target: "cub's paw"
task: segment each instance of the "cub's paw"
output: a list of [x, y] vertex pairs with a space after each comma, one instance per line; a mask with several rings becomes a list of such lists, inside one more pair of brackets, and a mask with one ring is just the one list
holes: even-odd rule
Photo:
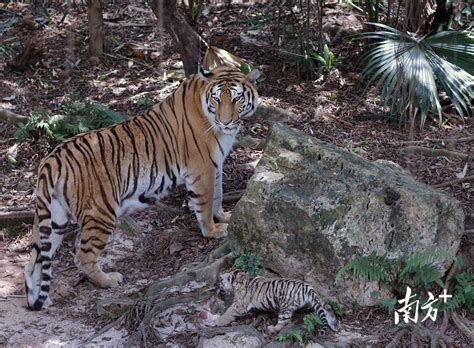
[[278, 332], [283, 328], [277, 325], [273, 326], [275, 325], [271, 325], [267, 327], [268, 332], [272, 334], [278, 333]]

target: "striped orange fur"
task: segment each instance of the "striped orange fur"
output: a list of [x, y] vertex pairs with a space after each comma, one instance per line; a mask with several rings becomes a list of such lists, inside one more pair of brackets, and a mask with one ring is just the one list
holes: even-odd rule
[[170, 187], [185, 184], [202, 233], [205, 237], [218, 238], [226, 236], [229, 214], [222, 210], [222, 165], [231, 148], [243, 117], [249, 116], [257, 109], [258, 95], [254, 85], [258, 73], [253, 71], [247, 75], [227, 67], [219, 67], [210, 72], [201, 72], [186, 79], [172, 95], [156, 105], [146, 115], [134, 117], [114, 126], [81, 134], [70, 139], [57, 146], [42, 162], [39, 169], [36, 193], [36, 207], [33, 231], [34, 247], [30, 261], [25, 268], [25, 280], [29, 307], [38, 310], [50, 304], [51, 260], [63, 238], [63, 231], [71, 221], [81, 226], [80, 241], [75, 260], [77, 265], [93, 282], [102, 287], [113, 287], [122, 281], [122, 275], [116, 272], [104, 273], [96, 261], [106, 245], [115, 227], [118, 217], [147, 207], [166, 195]]

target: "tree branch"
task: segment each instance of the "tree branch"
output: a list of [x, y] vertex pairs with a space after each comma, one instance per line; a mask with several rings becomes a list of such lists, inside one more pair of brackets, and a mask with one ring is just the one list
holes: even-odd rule
[[9, 123], [16, 124], [20, 122], [24, 122], [28, 120], [30, 118], [27, 116], [23, 116], [2, 108], [0, 108], [0, 121], [8, 122]]

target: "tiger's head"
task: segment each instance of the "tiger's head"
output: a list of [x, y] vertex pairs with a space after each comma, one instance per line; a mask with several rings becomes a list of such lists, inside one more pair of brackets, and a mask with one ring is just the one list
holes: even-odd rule
[[232, 270], [219, 274], [218, 281], [218, 292], [222, 294], [232, 294], [234, 291], [234, 283], [238, 278], [242, 278], [246, 276], [247, 275], [243, 272], [237, 269], [232, 269]]
[[201, 96], [202, 109], [204, 113], [211, 125], [210, 130], [219, 133], [234, 135], [238, 132], [241, 123], [241, 119], [252, 115], [258, 106], [258, 94], [255, 85], [256, 81], [260, 75], [260, 71], [256, 68], [247, 74], [226, 66], [220, 66], [210, 71], [206, 71], [201, 69], [200, 74], [210, 82], [206, 85], [205, 93]]

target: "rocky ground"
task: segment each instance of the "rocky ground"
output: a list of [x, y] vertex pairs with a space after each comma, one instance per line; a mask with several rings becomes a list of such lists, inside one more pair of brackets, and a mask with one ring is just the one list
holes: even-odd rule
[[[179, 57], [169, 38], [160, 32], [151, 11], [141, 2], [116, 1], [105, 10], [107, 36], [106, 55], [98, 61], [88, 61], [86, 13], [82, 7], [67, 9], [57, 6], [49, 9], [49, 16], [32, 30], [20, 26], [20, 18], [29, 8], [18, 4], [0, 5], [0, 18], [5, 25], [1, 27], [2, 42], [0, 46], [0, 106], [26, 116], [41, 108], [59, 113], [61, 105], [73, 91], [83, 100], [89, 99], [106, 104], [112, 109], [128, 116], [144, 113], [148, 107], [139, 102], [144, 97], [157, 101], [161, 100], [179, 84]], [[91, 339], [104, 327], [116, 321], [130, 302], [140, 297], [155, 280], [175, 274], [186, 264], [203, 261], [222, 242], [202, 238], [191, 214], [151, 210], [140, 214], [123, 223], [105, 259], [106, 267], [124, 273], [125, 281], [119, 288], [107, 290], [97, 289], [80, 275], [73, 264], [71, 240], [64, 244], [53, 263], [54, 273], [52, 292], [54, 305], [46, 311], [34, 313], [25, 309], [22, 269], [28, 257], [30, 224], [2, 230], [0, 237], [0, 345], [76, 345], [87, 342], [114, 345], [126, 342], [130, 332], [122, 321], [101, 335]], [[370, 89], [365, 92], [359, 80], [360, 67], [354, 59], [354, 53], [361, 51], [357, 43], [335, 37], [331, 48], [339, 61], [335, 69], [318, 82], [299, 80], [294, 68], [294, 58], [278, 50], [270, 51], [264, 44], [265, 34], [257, 35], [258, 45], [249, 44], [245, 32], [267, 11], [260, 5], [211, 10], [199, 22], [200, 34], [210, 43], [264, 66], [266, 79], [258, 86], [264, 104], [283, 108], [291, 114], [287, 123], [312, 135], [369, 159], [384, 159], [396, 162], [421, 181], [431, 185], [439, 185], [454, 179], [468, 165], [466, 175], [472, 175], [472, 170], [465, 160], [443, 156], [429, 157], [401, 151], [404, 147], [414, 144], [472, 154], [472, 143], [436, 140], [473, 136], [472, 120], [462, 122], [453, 116], [441, 129], [434, 122], [422, 130], [386, 121], [383, 117], [386, 111]], [[211, 314], [222, 311], [224, 305], [209, 286], [195, 283], [177, 290], [196, 296], [196, 304], [163, 312], [154, 322], [152, 343], [185, 346], [220, 346], [204, 328], [213, 318]], [[31, 209], [37, 166], [51, 148], [52, 143], [39, 139], [28, 139], [15, 149], [16, 165], [5, 159], [14, 144], [14, 126], [0, 123], [0, 209]], [[378, 308], [350, 310], [343, 320], [345, 333], [327, 339], [341, 341], [358, 342], [387, 343], [393, 338], [393, 318]], [[241, 146], [235, 148], [225, 165], [224, 192], [243, 190], [252, 172], [251, 167], [241, 165], [260, 159], [261, 150]], [[465, 235], [462, 241], [462, 252], [471, 262], [474, 258], [473, 239], [474, 227], [473, 188], [468, 182], [441, 187], [461, 202], [465, 213]], [[231, 341], [240, 342], [242, 335], [258, 345], [271, 338], [264, 329], [275, 317], [261, 316], [243, 319], [234, 330], [241, 333], [221, 332]], [[325, 19], [330, 25], [362, 29], [360, 18], [335, 6], [327, 6]], [[271, 121], [259, 119], [245, 123], [242, 134], [264, 139]], [[23, 66], [15, 66], [16, 57], [32, 34], [38, 49]], [[454, 338], [454, 346], [464, 346], [469, 340], [451, 325], [446, 332]], [[167, 204], [180, 209], [186, 200], [183, 192], [175, 192]], [[114, 305], [98, 311], [99, 300], [121, 299], [122, 306]], [[231, 210], [235, 202], [229, 202], [225, 208]], [[202, 298], [195, 294], [209, 294]]]

